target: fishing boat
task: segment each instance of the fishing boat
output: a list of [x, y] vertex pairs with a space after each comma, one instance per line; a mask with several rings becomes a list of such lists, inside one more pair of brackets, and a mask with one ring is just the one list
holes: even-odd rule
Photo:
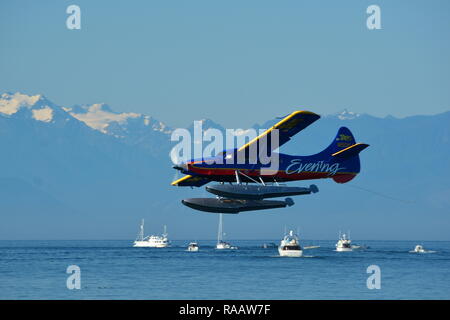
[[164, 226], [164, 232], [161, 236], [153, 235], [148, 236], [144, 236], [144, 219], [142, 219], [139, 232], [135, 241], [134, 242], [133, 247], [144, 247], [163, 248], [167, 247], [171, 244], [170, 243], [168, 239], [168, 235], [166, 226]]

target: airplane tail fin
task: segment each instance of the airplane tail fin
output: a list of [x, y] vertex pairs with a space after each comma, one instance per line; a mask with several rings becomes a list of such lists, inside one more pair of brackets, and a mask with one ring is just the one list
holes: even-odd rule
[[340, 183], [344, 183], [353, 179], [360, 171], [360, 166], [359, 153], [369, 146], [368, 144], [360, 143], [356, 143], [354, 136], [349, 129], [345, 127], [341, 127], [333, 141], [322, 153], [333, 158], [334, 161], [338, 163], [343, 167], [345, 167], [345, 173], [343, 172], [333, 176], [333, 181]]
[[331, 155], [343, 150], [355, 144], [356, 143], [355, 139], [353, 135], [349, 129], [345, 127], [341, 127], [338, 131], [335, 138], [331, 144], [322, 152]]

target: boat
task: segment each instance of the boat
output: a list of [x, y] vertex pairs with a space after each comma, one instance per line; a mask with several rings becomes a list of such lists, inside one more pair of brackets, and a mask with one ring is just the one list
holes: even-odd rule
[[133, 247], [144, 247], [163, 248], [167, 247], [171, 244], [170, 243], [168, 239], [167, 229], [165, 225], [164, 228], [164, 233], [160, 236], [152, 235], [144, 237], [144, 219], [142, 219], [140, 230], [135, 241], [134, 242]]
[[422, 245], [416, 245], [413, 251], [411, 252], [418, 253], [424, 253], [426, 252]]
[[235, 246], [232, 246], [230, 243], [223, 241], [219, 241], [216, 245], [216, 249], [221, 250], [225, 249], [229, 249], [234, 250], [239, 248]]
[[264, 243], [262, 246], [262, 248], [266, 249], [270, 248], [274, 248], [278, 247], [275, 243], [271, 242], [272, 243]]
[[194, 242], [190, 242], [192, 243], [189, 243], [187, 250], [188, 251], [193, 252], [197, 252], [199, 249], [198, 243]]
[[224, 234], [223, 231], [223, 215], [221, 212], [219, 215], [219, 223], [217, 240], [216, 249], [221, 250], [232, 249], [230, 250], [237, 249], [239, 249], [235, 246], [233, 246], [229, 243], [224, 241], [223, 238]]
[[336, 246], [336, 251], [341, 252], [346, 252], [354, 250], [351, 244], [351, 241], [344, 232], [342, 235], [340, 231], [339, 235], [339, 239], [335, 246]]
[[422, 245], [416, 245], [414, 249], [414, 250], [408, 252], [413, 253], [433, 253], [436, 251], [427, 250], [426, 251]]
[[286, 235], [285, 235], [283, 239], [282, 239], [278, 248], [279, 255], [285, 257], [301, 257], [303, 253], [302, 247], [300, 246], [298, 236], [294, 234], [292, 230], [288, 232], [290, 233]]

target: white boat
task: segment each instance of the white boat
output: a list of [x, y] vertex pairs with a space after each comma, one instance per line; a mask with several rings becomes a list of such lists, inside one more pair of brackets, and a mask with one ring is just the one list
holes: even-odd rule
[[414, 249], [414, 250], [408, 252], [413, 253], [433, 253], [436, 251], [426, 250], [424, 249], [422, 245], [416, 245]]
[[233, 249], [239, 249], [235, 246], [232, 246], [230, 243], [223, 241], [223, 235], [224, 237], [223, 228], [223, 214], [219, 214], [219, 223], [217, 240], [216, 249], [220, 250]]
[[189, 243], [187, 250], [188, 251], [193, 252], [197, 252], [199, 249], [199, 247], [197, 243], [196, 242], [193, 242]]
[[336, 246], [336, 251], [341, 252], [346, 252], [354, 250], [351, 244], [351, 241], [344, 232], [342, 235], [340, 231], [339, 235], [339, 239], [335, 246]]
[[422, 245], [416, 245], [413, 251], [411, 252], [418, 253], [425, 253], [426, 251], [423, 247]]
[[164, 233], [160, 236], [152, 235], [144, 237], [144, 220], [143, 218], [140, 228], [140, 230], [136, 239], [134, 242], [133, 247], [144, 247], [163, 248], [168, 247], [170, 244], [168, 238], [167, 229], [165, 225], [164, 227]]
[[220, 250], [227, 249], [234, 250], [238, 249], [238, 247], [234, 246], [233, 247], [230, 243], [222, 241], [221, 241], [216, 244], [216, 249]]
[[301, 257], [303, 253], [302, 247], [300, 246], [298, 236], [294, 234], [292, 230], [288, 233], [290, 234], [285, 235], [283, 239], [282, 239], [278, 248], [278, 251], [280, 256], [289, 257]]

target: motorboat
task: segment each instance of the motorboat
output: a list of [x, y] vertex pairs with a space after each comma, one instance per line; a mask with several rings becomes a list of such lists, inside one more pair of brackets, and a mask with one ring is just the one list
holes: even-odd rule
[[346, 252], [354, 250], [351, 244], [351, 241], [348, 236], [345, 233], [341, 234], [340, 232], [339, 237], [339, 239], [335, 246], [336, 246], [336, 251], [341, 252]]
[[410, 253], [433, 253], [436, 251], [427, 250], [426, 251], [422, 245], [416, 245], [414, 249], [415, 250], [410, 251]]
[[198, 243], [194, 242], [190, 242], [192, 243], [189, 243], [187, 250], [187, 251], [192, 252], [197, 252], [199, 249]]
[[422, 245], [416, 245], [413, 251], [415, 253], [424, 253], [426, 252]]
[[302, 247], [300, 245], [298, 236], [294, 234], [292, 230], [286, 235], [285, 235], [283, 239], [282, 239], [278, 248], [279, 255], [285, 257], [301, 257], [303, 253]]

